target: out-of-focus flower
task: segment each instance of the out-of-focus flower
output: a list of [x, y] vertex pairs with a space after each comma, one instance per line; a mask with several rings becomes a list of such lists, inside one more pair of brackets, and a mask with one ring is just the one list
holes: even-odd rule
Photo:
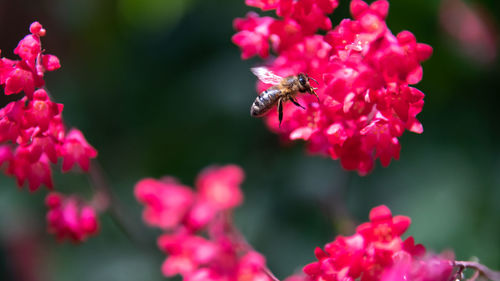
[[165, 261], [162, 267], [162, 271], [165, 276], [173, 276], [179, 274], [184, 275], [192, 273], [200, 266], [206, 265], [216, 257], [217, 253], [217, 246], [216, 244], [201, 237], [193, 235], [187, 235], [179, 234], [175, 235], [165, 234], [159, 238], [158, 243], [159, 247], [165, 252], [170, 255]]
[[442, 0], [440, 10], [440, 23], [443, 28], [458, 44], [454, 44], [468, 57], [475, 62], [486, 65], [494, 63], [498, 54], [498, 28], [494, 23], [494, 18], [483, 6], [482, 8], [478, 2], [473, 5], [468, 4], [461, 0]]
[[403, 241], [401, 237], [410, 224], [410, 218], [403, 216], [393, 216], [387, 206], [378, 206], [370, 211], [370, 222], [361, 224], [356, 230], [355, 234], [347, 237], [339, 236], [332, 242], [325, 245], [324, 249], [316, 248], [315, 253], [318, 260], [304, 267], [304, 272], [314, 281], [327, 281], [354, 280], [358, 279], [370, 281], [397, 281], [410, 280], [447, 281], [452, 276], [452, 261], [444, 257], [434, 256], [425, 256], [425, 249], [421, 244], [415, 245], [412, 236]]
[[224, 210], [233, 208], [241, 204], [243, 199], [243, 196], [239, 186], [240, 186], [244, 178], [244, 173], [237, 165], [229, 165], [222, 167], [211, 167], [207, 168], [201, 172], [196, 181], [196, 186], [198, 190], [201, 201], [206, 201], [218, 210]]
[[233, 165], [228, 165], [221, 167], [209, 167], [201, 172], [196, 181], [197, 192], [195, 193], [188, 187], [181, 184], [173, 178], [167, 177], [161, 180], [149, 179], [143, 179], [136, 184], [135, 193], [137, 200], [144, 204], [146, 208], [143, 213], [143, 218], [148, 224], [165, 229], [172, 229], [178, 227], [182, 224], [191, 229], [200, 229], [213, 219], [216, 214], [222, 211], [231, 209], [241, 204], [243, 197], [239, 186], [243, 180], [244, 174], [240, 167]]
[[310, 280], [309, 276], [308, 276], [304, 274], [295, 274], [286, 278], [284, 281], [308, 281]]
[[276, 9], [278, 6], [280, 2], [280, 0], [245, 0], [245, 3], [246, 5], [255, 7], [260, 8], [265, 11], [265, 10], [269, 10]]
[[143, 217], [144, 221], [153, 226], [159, 227], [163, 229], [168, 229], [177, 227], [181, 222], [192, 205], [194, 200], [194, 195], [190, 188], [180, 184], [172, 178], [166, 178], [162, 180], [157, 180], [148, 178], [140, 181], [136, 184], [135, 193], [136, 199], [145, 205], [145, 209], [143, 213]]
[[270, 281], [269, 277], [264, 270], [266, 266], [264, 257], [249, 247], [232, 225], [230, 214], [233, 208], [241, 204], [243, 197], [240, 188], [244, 175], [242, 169], [234, 164], [220, 167], [211, 166], [205, 169], [197, 176], [195, 192], [171, 178], [166, 178], [162, 180], [144, 179], [137, 183], [135, 189], [136, 198], [146, 206], [143, 215], [145, 222], [153, 226], [159, 227], [167, 231], [158, 240], [158, 247], [168, 255], [162, 266], [162, 271], [165, 276], [170, 277], [179, 274], [187, 281], [196, 281], [207, 280], [216, 281], [231, 280]]
[[[422, 110], [424, 94], [411, 86], [421, 81], [423, 72], [421, 63], [431, 56], [432, 48], [428, 45], [417, 42], [414, 35], [407, 30], [393, 36], [385, 21], [390, 6], [386, 0], [378, 0], [369, 5], [361, 0], [352, 0], [350, 8], [353, 19], [345, 19], [333, 28], [327, 15], [335, 9], [338, 1], [316, 0], [300, 1], [282, 0], [278, 1], [247, 1], [247, 4], [265, 9], [275, 9], [280, 18], [260, 17], [254, 13], [246, 19], [237, 19], [233, 22], [238, 33], [233, 36], [233, 42], [241, 47], [243, 59], [257, 54], [264, 58], [273, 50], [277, 57], [267, 62], [267, 68], [281, 76], [295, 75], [302, 72], [319, 81], [317, 93], [321, 102], [311, 95], [298, 95], [299, 103], [306, 106], [306, 111], [287, 103], [284, 106], [284, 116], [282, 124], [278, 124], [277, 112], [273, 108], [266, 118], [266, 123], [271, 130], [290, 140], [302, 139], [307, 142], [309, 151], [339, 159], [346, 170], [356, 170], [363, 176], [373, 169], [375, 159], [379, 158], [383, 166], [388, 166], [392, 158], [399, 159], [400, 145], [398, 139], [406, 130], [422, 134], [423, 128], [415, 116]], [[325, 35], [318, 34], [319, 28], [327, 31]], [[258, 89], [263, 90], [266, 86], [259, 82]], [[244, 26], [242, 22], [253, 22]]]
[[43, 281], [48, 275], [48, 270], [51, 252], [50, 247], [45, 243], [44, 238], [41, 234], [37, 223], [33, 223], [32, 217], [26, 218], [18, 214], [13, 218], [9, 227], [3, 227], [1, 231], [2, 252], [8, 257], [8, 262], [2, 265], [2, 275], [4, 280], [29, 281]]
[[87, 239], [88, 236], [94, 235], [99, 231], [99, 226], [96, 212], [91, 206], [84, 203], [78, 198], [74, 196], [65, 197], [61, 194], [53, 192], [47, 195], [46, 200], [46, 205], [49, 209], [47, 215], [48, 231], [56, 236], [58, 240], [69, 239], [74, 242], [81, 242]]
[[384, 281], [449, 281], [453, 270], [452, 264], [449, 259], [444, 258], [440, 256], [429, 256], [419, 259], [412, 258], [412, 256], [405, 252], [400, 252], [394, 259], [394, 265], [391, 267], [385, 270], [379, 280]]

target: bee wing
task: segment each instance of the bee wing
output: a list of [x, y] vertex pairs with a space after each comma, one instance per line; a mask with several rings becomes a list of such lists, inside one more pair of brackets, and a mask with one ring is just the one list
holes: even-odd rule
[[283, 77], [281, 77], [275, 74], [267, 68], [265, 67], [254, 67], [256, 68], [251, 68], [252, 73], [257, 76], [259, 80], [266, 84], [270, 84], [275, 85], [279, 84], [283, 79]]

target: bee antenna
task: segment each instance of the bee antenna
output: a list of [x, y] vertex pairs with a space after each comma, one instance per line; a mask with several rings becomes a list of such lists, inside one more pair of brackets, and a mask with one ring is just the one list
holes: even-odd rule
[[313, 80], [315, 83], [319, 85], [319, 83], [313, 78], [308, 76], [307, 77], [309, 80]]

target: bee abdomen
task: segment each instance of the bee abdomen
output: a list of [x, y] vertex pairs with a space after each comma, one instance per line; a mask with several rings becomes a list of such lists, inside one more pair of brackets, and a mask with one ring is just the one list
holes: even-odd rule
[[250, 110], [251, 116], [256, 117], [262, 116], [274, 106], [278, 100], [280, 92], [281, 92], [277, 87], [273, 86], [263, 92], [257, 97], [252, 105]]

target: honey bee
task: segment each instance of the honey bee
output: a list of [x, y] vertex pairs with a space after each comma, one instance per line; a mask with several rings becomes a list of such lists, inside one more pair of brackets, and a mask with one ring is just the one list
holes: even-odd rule
[[312, 80], [318, 84], [316, 80], [303, 73], [296, 75], [288, 76], [283, 78], [275, 74], [265, 67], [258, 67], [254, 68], [251, 68], [252, 73], [256, 75], [262, 83], [274, 85], [259, 94], [253, 103], [250, 109], [250, 113], [252, 117], [260, 117], [265, 115], [276, 103], [279, 117], [279, 125], [280, 127], [283, 117], [283, 103], [289, 100], [296, 106], [304, 109], [306, 109], [293, 98], [298, 92], [311, 94], [316, 96], [319, 103], [319, 98], [315, 91], [318, 88], [314, 88], [309, 84], [309, 80]]

